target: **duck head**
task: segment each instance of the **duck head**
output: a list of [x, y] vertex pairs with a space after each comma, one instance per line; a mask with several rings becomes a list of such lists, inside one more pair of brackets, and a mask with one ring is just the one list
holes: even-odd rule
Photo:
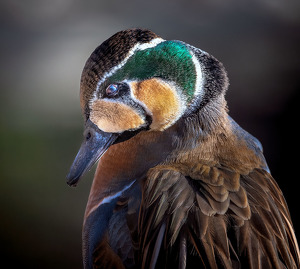
[[205, 52], [180, 41], [166, 41], [149, 30], [131, 29], [117, 33], [97, 47], [86, 62], [81, 79], [80, 100], [85, 122], [84, 140], [67, 177], [67, 184], [76, 185], [79, 179], [106, 151], [112, 145], [129, 139], [141, 132], [163, 132], [175, 124], [179, 119], [193, 116], [208, 103], [224, 93], [227, 87], [227, 76], [221, 63]]

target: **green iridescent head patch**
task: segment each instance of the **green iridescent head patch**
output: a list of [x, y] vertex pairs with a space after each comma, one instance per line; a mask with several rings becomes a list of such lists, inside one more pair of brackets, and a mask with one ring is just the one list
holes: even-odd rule
[[196, 81], [196, 72], [191, 53], [190, 53], [185, 45], [178, 41], [165, 41], [152, 48], [149, 48], [144, 50], [138, 51], [131, 57], [127, 61], [123, 67], [119, 69], [109, 78], [109, 82], [121, 81], [126, 79], [131, 80], [143, 80], [155, 77], [158, 77], [166, 80], [173, 81], [181, 88], [188, 101], [191, 100], [194, 94]]

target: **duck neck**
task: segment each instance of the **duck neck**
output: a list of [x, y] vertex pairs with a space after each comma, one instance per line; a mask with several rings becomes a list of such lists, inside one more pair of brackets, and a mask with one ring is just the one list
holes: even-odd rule
[[246, 174], [255, 168], [262, 168], [269, 171], [263, 155], [262, 148], [259, 141], [240, 127], [228, 114], [227, 109], [226, 102], [223, 95], [221, 95], [213, 101], [208, 103], [193, 115], [182, 119], [181, 126], [183, 133], [177, 143], [176, 149], [168, 156], [168, 163], [185, 163], [189, 167], [192, 162], [201, 163], [210, 166], [223, 166], [233, 170], [242, 174]]

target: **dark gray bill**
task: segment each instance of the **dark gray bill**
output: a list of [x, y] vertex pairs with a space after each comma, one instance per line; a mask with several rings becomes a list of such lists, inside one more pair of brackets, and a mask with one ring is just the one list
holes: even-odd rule
[[93, 165], [106, 151], [115, 141], [118, 138], [119, 134], [113, 133], [107, 133], [102, 131], [94, 124], [89, 120], [88, 120], [86, 124], [84, 135], [85, 136], [84, 140], [74, 161], [67, 176], [67, 184], [71, 186], [75, 186], [80, 178], [86, 171], [90, 170]]

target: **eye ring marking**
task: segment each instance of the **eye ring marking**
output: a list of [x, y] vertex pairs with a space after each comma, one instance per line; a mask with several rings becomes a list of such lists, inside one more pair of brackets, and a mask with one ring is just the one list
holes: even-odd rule
[[110, 84], [106, 89], [106, 95], [110, 97], [112, 97], [116, 96], [119, 92], [119, 86], [116, 84]]

